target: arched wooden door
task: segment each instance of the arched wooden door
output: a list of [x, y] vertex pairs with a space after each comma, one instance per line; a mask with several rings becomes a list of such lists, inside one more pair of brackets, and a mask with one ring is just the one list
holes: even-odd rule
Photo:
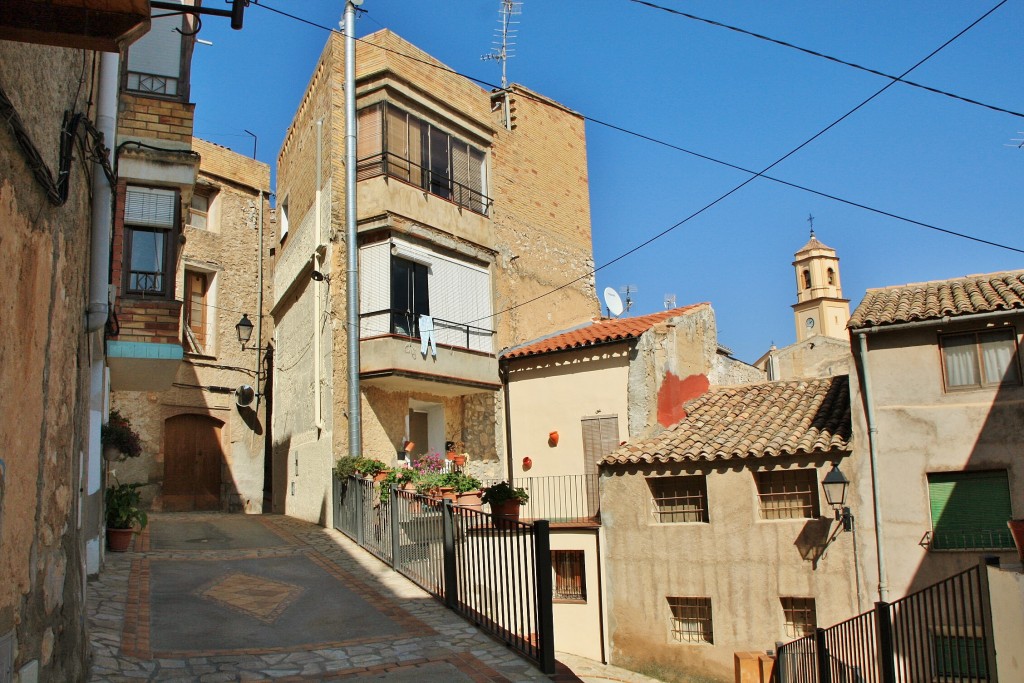
[[209, 416], [185, 414], [166, 419], [164, 431], [164, 457], [163, 508], [170, 511], [213, 510], [221, 509], [221, 475], [224, 458], [221, 446], [221, 430], [223, 423]]

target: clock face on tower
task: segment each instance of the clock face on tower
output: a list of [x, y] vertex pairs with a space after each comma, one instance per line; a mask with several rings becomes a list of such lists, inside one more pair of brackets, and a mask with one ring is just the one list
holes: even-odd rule
[[808, 330], [810, 330], [814, 328], [815, 324], [815, 322], [814, 318], [810, 317], [806, 319], [805, 324]]

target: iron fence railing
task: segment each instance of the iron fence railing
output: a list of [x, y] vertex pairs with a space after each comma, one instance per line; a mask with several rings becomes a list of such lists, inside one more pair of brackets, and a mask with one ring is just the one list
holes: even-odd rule
[[[384, 334], [394, 334], [421, 340], [419, 325], [419, 316], [409, 311], [398, 309], [380, 309], [374, 311], [361, 313], [360, 317], [364, 322], [360, 337], [364, 339]], [[495, 330], [434, 317], [434, 338], [438, 344], [488, 353], [492, 351], [493, 345], [492, 340]]]
[[[530, 497], [528, 503], [521, 507], [520, 517], [528, 519], [545, 519], [551, 522], [574, 522], [595, 521], [599, 519], [600, 507], [600, 476], [595, 474], [571, 475], [514, 478], [512, 486], [524, 488]], [[484, 481], [484, 487], [496, 483], [500, 480]]]
[[817, 628], [815, 634], [778, 646], [778, 682], [783, 683], [917, 683], [934, 681], [961, 683], [987, 681], [994, 668], [994, 651], [988, 614], [989, 597], [983, 564], [969, 569], [891, 603], [878, 602], [873, 610], [826, 629]]
[[543, 520], [527, 523], [496, 518], [478, 508], [463, 507], [394, 488], [382, 490], [370, 480], [334, 478], [334, 510], [335, 527], [470, 621], [505, 642], [510, 647], [538, 664], [543, 673], [554, 673], [554, 649], [551, 557], [548, 521]]
[[359, 159], [357, 163], [357, 181], [384, 175], [410, 183], [432, 194], [449, 200], [459, 206], [483, 215], [488, 215], [492, 200], [480, 191], [454, 180], [446, 173], [440, 173], [393, 153], [384, 152]]

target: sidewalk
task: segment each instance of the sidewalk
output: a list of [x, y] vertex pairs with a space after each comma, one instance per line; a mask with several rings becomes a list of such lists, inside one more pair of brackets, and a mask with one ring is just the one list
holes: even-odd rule
[[154, 514], [149, 527], [135, 539], [135, 551], [123, 554], [107, 553], [105, 571], [88, 588], [88, 616], [93, 651], [91, 681], [299, 681], [359, 678], [417, 682], [444, 680], [452, 683], [496, 681], [617, 681], [647, 683], [654, 680], [576, 657], [559, 655], [559, 672], [549, 678], [525, 660], [456, 615], [418, 587], [335, 531], [282, 516], [245, 516], [214, 513]]

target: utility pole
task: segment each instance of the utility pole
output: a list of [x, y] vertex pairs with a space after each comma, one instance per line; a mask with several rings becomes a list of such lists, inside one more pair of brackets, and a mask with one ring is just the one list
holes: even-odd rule
[[356, 192], [356, 113], [355, 80], [355, 19], [356, 9], [364, 0], [346, 0], [344, 19], [345, 47], [345, 69], [344, 74], [346, 138], [345, 143], [346, 246], [347, 256], [346, 286], [347, 302], [348, 400], [348, 452], [350, 457], [360, 457], [362, 452], [360, 370], [360, 335]]

